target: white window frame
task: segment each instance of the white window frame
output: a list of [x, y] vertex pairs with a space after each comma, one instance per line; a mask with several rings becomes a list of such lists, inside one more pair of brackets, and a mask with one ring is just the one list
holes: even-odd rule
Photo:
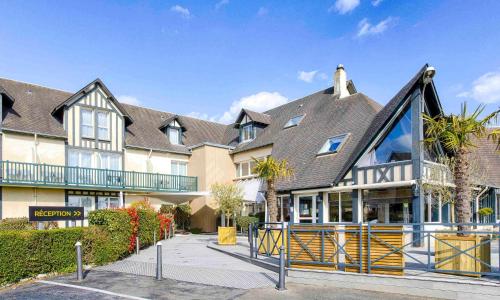
[[[251, 123], [242, 124], [241, 126], [240, 143], [242, 143], [254, 140], [256, 135], [256, 130], [254, 124], [250, 122]], [[245, 128], [250, 128], [250, 130], [248, 130], [248, 135], [249, 135], [246, 139], [245, 136]]]
[[[113, 208], [110, 206], [111, 200], [111, 198], [116, 199], [118, 200], [118, 204], [117, 208], [120, 207], [120, 198], [115, 196], [98, 196], [97, 199], [97, 205], [96, 209], [108, 209]], [[102, 200], [104, 199], [106, 206], [105, 208], [99, 208], [99, 204], [100, 200]]]
[[[167, 130], [170, 143], [174, 145], [180, 145], [181, 143], [181, 128], [175, 127], [171, 127], [169, 126]], [[175, 136], [176, 140], [173, 140], [172, 137]], [[176, 134], [174, 135], [173, 133], [175, 130]]]
[[[425, 216], [427, 216], [427, 221], [424, 222], [427, 223], [441, 223], [442, 221], [442, 198], [440, 195], [437, 200], [438, 202], [438, 221], [432, 221], [432, 203], [433, 199], [431, 194], [427, 194], [423, 196], [425, 197], [424, 201], [428, 204], [427, 207], [427, 211], [423, 212], [425, 213], [424, 220], [426, 219]], [[424, 210], [425, 208], [425, 203], [424, 205]], [[430, 199], [430, 203], [428, 202]]]
[[[67, 165], [73, 167], [93, 168], [94, 164], [93, 159], [94, 161], [93, 156], [94, 156], [92, 151], [88, 150], [73, 149], [69, 149], [68, 158], [72, 155], [72, 153], [77, 155], [78, 157], [77, 159], [78, 161], [76, 166], [70, 164], [69, 158], [67, 164]], [[90, 166], [83, 166], [83, 154], [89, 154], [90, 156]]]
[[[320, 149], [317, 155], [324, 155], [337, 153], [341, 150], [347, 139], [349, 134], [345, 133], [347, 134], [344, 134], [333, 136], [327, 139], [326, 141]], [[332, 143], [330, 141], [336, 139], [340, 139], [340, 143], [336, 150], [334, 151], [329, 151], [329, 149]]]
[[[99, 162], [98, 166], [96, 163], [96, 167], [100, 169], [117, 170], [117, 171], [122, 170], [122, 159], [121, 155], [117, 153], [103, 152], [99, 152], [98, 154], [99, 158]], [[113, 168], [113, 166], [112, 159], [116, 159], [118, 163], [117, 168]], [[103, 163], [104, 159], [106, 162], [104, 166], [103, 167]]]
[[[183, 176], [187, 176], [188, 172], [188, 163], [187, 161], [175, 160], [171, 160], [171, 175]], [[179, 174], [180, 173], [179, 170], [181, 169], [178, 167], [182, 165], [186, 166], [185, 167], [185, 173], [187, 174], [183, 175]], [[176, 165], [176, 174], [174, 174], [174, 170], [173, 166]]]
[[[67, 206], [70, 207], [84, 207], [84, 219], [87, 219], [88, 215], [88, 212], [95, 210], [95, 208], [94, 197], [86, 195], [68, 195], [68, 201]], [[82, 198], [89, 198], [90, 200], [90, 207], [87, 206], [87, 210], [86, 208], [83, 204], [82, 202]], [[70, 202], [75, 199], [78, 199], [78, 205], [70, 205]]]
[[[110, 139], [110, 113], [107, 111], [100, 110], [96, 110], [96, 123], [98, 139], [100, 140], [109, 141]], [[100, 126], [99, 121], [99, 114], [104, 114], [106, 117], [106, 127], [104, 127]], [[101, 137], [100, 134], [100, 129], [105, 129], [106, 131], [106, 135], [105, 137]]]
[[[301, 123], [305, 116], [305, 114], [301, 115], [298, 115], [291, 118], [288, 121], [284, 126], [284, 128], [288, 128], [292, 127], [297, 126]], [[295, 123], [293, 123], [293, 120], [297, 118], [299, 118], [297, 122]]]
[[[256, 174], [252, 172], [252, 167], [253, 169], [252, 163], [254, 164], [256, 163], [252, 160], [246, 160], [248, 161], [244, 161], [236, 163], [236, 172], [237, 170], [236, 177], [239, 178], [249, 178], [254, 177], [257, 175]], [[248, 175], [243, 175], [243, 169], [246, 168], [248, 173]]]
[[[89, 108], [81, 108], [80, 115], [80, 134], [82, 138], [91, 138], [91, 139], [95, 138], [95, 121], [94, 110]], [[83, 122], [84, 118], [83, 116], [85, 112], [90, 112], [91, 119], [90, 123], [85, 123]], [[91, 134], [89, 135], [84, 135], [84, 132], [83, 127], [91, 128]]]

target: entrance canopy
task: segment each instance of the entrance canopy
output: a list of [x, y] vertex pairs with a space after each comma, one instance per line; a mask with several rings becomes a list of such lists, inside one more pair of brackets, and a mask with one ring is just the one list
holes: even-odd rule
[[180, 193], [172, 192], [173, 193], [167, 192], [127, 192], [126, 195], [133, 196], [144, 196], [156, 198], [169, 203], [179, 205], [177, 204], [182, 204], [190, 201], [195, 199], [199, 197], [208, 196], [210, 193], [206, 191], [202, 192], [184, 192]]

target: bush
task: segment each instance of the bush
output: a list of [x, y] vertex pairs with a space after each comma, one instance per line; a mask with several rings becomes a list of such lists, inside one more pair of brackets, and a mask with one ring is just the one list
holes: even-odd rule
[[198, 234], [202, 233], [202, 229], [200, 228], [191, 228], [190, 231], [190, 233], [194, 234]]
[[237, 218], [237, 224], [241, 229], [246, 230], [248, 229], [249, 224], [254, 224], [259, 222], [259, 220], [257, 217], [249, 216], [241, 216]]
[[55, 272], [67, 272], [76, 270], [75, 245], [77, 241], [82, 240], [84, 228], [68, 228], [66, 229], [42, 230], [30, 230], [0, 231], [0, 285], [18, 281], [21, 279], [35, 276], [39, 274]]
[[123, 254], [123, 245], [118, 245], [114, 243], [110, 232], [103, 227], [99, 226], [91, 226], [84, 229], [84, 233], [82, 242], [83, 260], [86, 264], [101, 265], [115, 261], [121, 258]]
[[0, 221], [0, 230], [25, 230], [36, 229], [35, 223], [33, 222], [29, 222], [29, 219], [25, 217], [21, 217], [23, 218], [8, 218], [1, 220]]
[[[102, 210], [97, 210], [89, 212], [88, 219], [90, 225], [95, 225], [105, 230], [109, 233], [110, 242], [113, 244], [112, 251], [109, 255], [111, 257], [124, 258], [130, 253], [130, 248], [133, 252], [134, 247], [130, 247], [131, 237], [133, 234], [132, 222], [128, 212], [124, 209], [104, 209]], [[135, 245], [135, 236], [134, 238], [134, 245]]]
[[176, 226], [176, 227], [180, 227], [184, 230], [187, 228], [189, 228], [190, 224], [191, 208], [189, 204], [183, 204], [175, 207], [174, 219]]
[[154, 243], [153, 238], [156, 231], [156, 237], [157, 241], [161, 236], [160, 229], [160, 221], [157, 216], [157, 214], [154, 210], [144, 209], [138, 209], [137, 212], [139, 216], [139, 233], [138, 231], [140, 243], [141, 248], [155, 244]]

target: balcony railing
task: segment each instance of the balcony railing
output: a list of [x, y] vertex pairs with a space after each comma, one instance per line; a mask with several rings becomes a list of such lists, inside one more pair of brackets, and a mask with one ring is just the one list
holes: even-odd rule
[[6, 161], [0, 161], [0, 184], [5, 185], [18, 185], [39, 186], [83, 188], [98, 188], [137, 191], [182, 192], [193, 192], [197, 191], [197, 177], [165, 174], [115, 170], [91, 168], [75, 167], [56, 165], [40, 164]]

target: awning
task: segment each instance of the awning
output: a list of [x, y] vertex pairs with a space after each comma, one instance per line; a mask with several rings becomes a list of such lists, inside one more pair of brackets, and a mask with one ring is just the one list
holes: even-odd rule
[[206, 191], [199, 192], [127, 192], [125, 195], [143, 196], [152, 197], [159, 199], [167, 203], [176, 204], [176, 205], [185, 203], [190, 201], [196, 198], [204, 196], [208, 196], [210, 193]]

